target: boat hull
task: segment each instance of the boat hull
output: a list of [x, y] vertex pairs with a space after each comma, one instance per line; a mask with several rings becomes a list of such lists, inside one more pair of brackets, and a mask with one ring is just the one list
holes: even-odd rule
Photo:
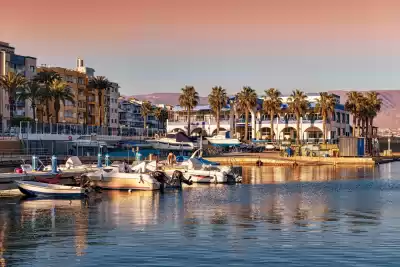
[[210, 138], [209, 140], [208, 138], [209, 143], [214, 146], [226, 147], [237, 146], [241, 145], [241, 142], [238, 140], [231, 140], [223, 139], [217, 140], [219, 139], [214, 140]]
[[120, 177], [123, 175], [117, 174], [112, 174], [112, 176], [102, 175], [104, 176], [94, 175], [90, 175], [89, 173], [88, 177], [93, 181], [94, 186], [99, 187], [103, 189], [114, 190], [140, 190], [151, 191], [160, 189], [160, 183], [153, 181], [153, 178], [146, 174], [142, 174], [142, 179], [140, 178], [140, 174], [127, 174], [131, 177]]
[[31, 197], [45, 197], [60, 198], [81, 197], [86, 196], [84, 188], [65, 186], [53, 185], [44, 183], [36, 182], [32, 182], [28, 183], [24, 181], [16, 181], [17, 186], [20, 191], [25, 195]]
[[170, 143], [172, 144], [166, 144], [155, 142], [153, 142], [151, 143], [154, 149], [163, 150], [181, 151], [191, 151], [195, 148], [193, 147], [189, 147], [179, 145], [181, 144], [176, 144]]

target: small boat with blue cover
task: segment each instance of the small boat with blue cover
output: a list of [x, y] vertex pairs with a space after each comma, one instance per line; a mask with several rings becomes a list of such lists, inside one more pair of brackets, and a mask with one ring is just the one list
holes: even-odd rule
[[33, 181], [15, 181], [19, 190], [24, 194], [30, 197], [85, 197], [88, 189], [80, 187], [70, 186], [55, 184], [45, 183]]

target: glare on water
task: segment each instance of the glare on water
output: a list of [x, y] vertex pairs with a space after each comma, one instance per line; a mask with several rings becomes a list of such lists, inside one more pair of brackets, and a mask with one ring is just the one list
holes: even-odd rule
[[353, 266], [360, 262], [365, 266], [397, 266], [400, 242], [400, 179], [400, 164], [394, 163], [375, 167], [356, 167], [308, 166], [292, 168], [284, 167], [244, 167], [243, 184], [232, 185], [198, 184], [185, 188], [181, 191], [151, 192], [131, 192], [105, 191], [99, 196], [85, 200], [25, 200], [10, 198], [0, 200], [0, 266], [149, 266], [213, 266], [217, 264], [244, 266], [275, 266]]

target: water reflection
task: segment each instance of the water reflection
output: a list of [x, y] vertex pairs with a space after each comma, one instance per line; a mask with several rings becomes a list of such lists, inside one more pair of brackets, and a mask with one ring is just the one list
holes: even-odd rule
[[[216, 257], [209, 248], [224, 250], [227, 255], [240, 253], [245, 258], [250, 249], [267, 251], [268, 246], [291, 246], [300, 248], [305, 244], [323, 244], [327, 242], [338, 242], [344, 246], [346, 242], [357, 242], [349, 236], [355, 235], [359, 238], [375, 234], [377, 242], [382, 238], [379, 233], [387, 230], [387, 226], [398, 227], [395, 222], [397, 206], [400, 200], [399, 187], [386, 187], [386, 183], [397, 184], [394, 180], [387, 181], [390, 172], [398, 171], [400, 167], [388, 167], [337, 168], [324, 166], [291, 168], [279, 167], [245, 168], [243, 185], [199, 185], [179, 191], [155, 192], [126, 192], [104, 191], [101, 197], [87, 200], [30, 200], [6, 199], [0, 200], [0, 265], [31, 266], [33, 258], [41, 266], [54, 266], [45, 260], [55, 261], [61, 253], [81, 260], [90, 259], [95, 262], [94, 254], [106, 261], [117, 259], [121, 249], [126, 248], [129, 256], [149, 260], [149, 255], [169, 251], [162, 257], [173, 257], [170, 251], [184, 251], [193, 255], [203, 255], [207, 252]], [[110, 249], [115, 257], [103, 257]], [[355, 176], [360, 176], [359, 180], [350, 180]], [[130, 254], [133, 250], [131, 246], [135, 246], [134, 255]], [[154, 247], [160, 248], [154, 253]], [[247, 257], [258, 258], [254, 255]], [[313, 183], [299, 183], [305, 181]]]
[[[301, 182], [320, 181], [320, 182], [332, 180], [361, 179], [373, 179], [380, 176], [380, 168], [374, 166], [336, 167], [329, 165], [322, 166], [298, 166], [293, 168], [291, 167], [274, 167], [270, 166], [256, 167], [243, 167], [243, 183], [259, 184], [272, 183]], [[381, 165], [387, 167], [387, 165]]]

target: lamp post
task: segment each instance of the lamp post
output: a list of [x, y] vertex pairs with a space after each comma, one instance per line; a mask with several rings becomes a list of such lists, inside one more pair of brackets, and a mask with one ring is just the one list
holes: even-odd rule
[[391, 148], [390, 147], [391, 139], [389, 135], [388, 140], [388, 150], [389, 152]]

